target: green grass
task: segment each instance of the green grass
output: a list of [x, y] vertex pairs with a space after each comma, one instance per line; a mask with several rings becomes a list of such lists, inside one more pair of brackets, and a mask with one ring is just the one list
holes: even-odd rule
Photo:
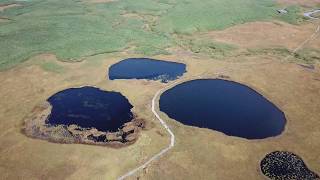
[[297, 24], [301, 23], [304, 19], [304, 17], [298, 13], [302, 12], [301, 11], [301, 8], [298, 6], [290, 6], [285, 9], [289, 12], [286, 14], [277, 15], [279, 16], [277, 18], [280, 20], [293, 24]]
[[[160, 0], [156, 1], [146, 0], [122, 0], [106, 3], [93, 4], [87, 3], [77, 0], [29, 0], [31, 1], [17, 2], [24, 6], [7, 9], [3, 12], [0, 12], [0, 16], [8, 17], [13, 20], [0, 23], [0, 70], [4, 70], [15, 66], [33, 56], [42, 53], [54, 53], [60, 61], [78, 61], [93, 55], [105, 53], [118, 52], [130, 46], [136, 47], [135, 52], [146, 56], [150, 56], [160, 54], [167, 54], [165, 49], [176, 45], [176, 40], [172, 33], [187, 33], [191, 34], [197, 31], [203, 31], [223, 29], [230, 26], [251, 21], [276, 19], [279, 18], [293, 24], [296, 18], [297, 11], [294, 11], [288, 18], [280, 17], [275, 13], [276, 5], [270, 0], [204, 0], [200, 2], [191, 0]], [[143, 17], [142, 19], [121, 16], [125, 13], [136, 13]], [[195, 42], [194, 47], [201, 46], [201, 51], [212, 51], [203, 46], [210, 44]], [[0, 0], [0, 3], [9, 3], [16, 1], [4, 0]], [[150, 28], [148, 29], [144, 28], [147, 23]]]
[[274, 13], [275, 7], [272, 1], [268, 0], [222, 0], [206, 0], [202, 1], [184, 0], [178, 0], [175, 6], [166, 14], [160, 18], [159, 23], [156, 28], [162, 31], [167, 31], [171, 33], [175, 32], [178, 33], [192, 33], [196, 31], [219, 30], [229, 27], [236, 24], [243, 23], [251, 21], [268, 19], [272, 17]]
[[65, 68], [63, 66], [56, 64], [58, 63], [50, 62], [44, 62], [46, 63], [42, 63], [41, 66], [44, 70], [56, 73], [61, 73], [65, 72]]
[[233, 45], [223, 43], [205, 39], [199, 38], [195, 38], [197, 39], [189, 39], [187, 40], [183, 39], [182, 41], [178, 42], [180, 45], [182, 47], [194, 53], [205, 55], [215, 59], [219, 59], [233, 54], [233, 50], [237, 49], [237, 47]]

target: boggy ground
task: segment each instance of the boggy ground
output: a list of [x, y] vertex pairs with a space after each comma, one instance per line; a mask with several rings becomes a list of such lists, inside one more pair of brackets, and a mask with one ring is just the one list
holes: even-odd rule
[[[169, 144], [169, 136], [151, 112], [151, 101], [155, 93], [168, 85], [160, 82], [143, 80], [121, 80], [111, 81], [106, 78], [108, 67], [124, 58], [137, 57], [140, 55], [124, 53], [105, 54], [88, 57], [85, 61], [76, 63], [67, 63], [56, 61], [55, 56], [50, 54], [40, 55], [12, 69], [0, 73], [0, 93], [2, 97], [0, 104], [0, 170], [1, 178], [7, 179], [113, 179], [140, 165]], [[266, 154], [278, 150], [292, 152], [300, 156], [311, 170], [319, 174], [320, 170], [319, 138], [320, 116], [320, 70], [319, 63], [315, 65], [315, 69], [310, 69], [282, 60], [278, 56], [270, 54], [256, 54], [249, 56], [243, 54], [236, 57], [227, 57], [222, 60], [211, 59], [177, 48], [176, 54], [156, 56], [152, 58], [176, 61], [187, 64], [187, 72], [181, 81], [197, 78], [216, 78], [220, 75], [252, 87], [275, 104], [285, 113], [287, 120], [286, 128], [282, 135], [262, 140], [250, 140], [234, 137], [230, 137], [216, 131], [186, 126], [169, 118], [163, 113], [159, 113], [172, 129], [176, 137], [176, 144], [173, 149], [145, 169], [131, 178], [152, 179], [265, 179], [259, 168], [260, 162]], [[83, 86], [86, 85], [95, 86], [104, 90], [121, 92], [130, 102], [134, 106], [133, 112], [146, 121], [146, 130], [142, 131], [136, 143], [120, 149], [80, 144], [60, 144], [27, 137], [21, 131], [23, 124], [23, 120], [39, 103], [43, 102], [51, 95], [66, 88]], [[319, 37], [305, 48], [310, 48], [315, 44], [320, 44]]]

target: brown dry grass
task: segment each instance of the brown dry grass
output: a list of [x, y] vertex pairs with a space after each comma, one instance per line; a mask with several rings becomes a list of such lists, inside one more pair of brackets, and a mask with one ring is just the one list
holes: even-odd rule
[[[129, 80], [108, 81], [105, 77], [107, 67], [121, 59], [130, 57], [126, 55], [111, 57], [99, 57], [100, 61], [96, 60], [72, 64], [60, 63], [69, 69], [67, 73], [61, 74], [46, 72], [37, 66], [35, 60], [18, 68], [7, 71], [0, 74], [1, 85], [0, 92], [3, 96], [0, 106], [1, 131], [0, 138], [1, 167], [0, 172], [6, 179], [27, 178], [31, 179], [54, 178], [58, 174], [58, 179], [75, 179], [79, 177], [83, 179], [113, 179], [141, 163], [164, 147], [170, 141], [168, 136], [151, 114], [150, 105], [153, 94], [165, 85], [158, 82]], [[285, 112], [288, 122], [285, 132], [281, 136], [264, 140], [250, 141], [241, 138], [229, 137], [215, 131], [185, 126], [161, 114], [171, 126], [176, 136], [177, 144], [174, 149], [139, 175], [143, 179], [157, 179], [161, 178], [174, 179], [229, 179], [233, 177], [240, 179], [263, 179], [258, 166], [264, 155], [274, 150], [285, 150], [292, 151], [300, 155], [313, 171], [320, 172], [320, 154], [313, 149], [320, 149], [319, 139], [320, 134], [315, 127], [320, 127], [318, 119], [320, 103], [316, 99], [320, 98], [320, 81], [315, 79], [320, 76], [319, 66], [312, 72], [294, 64], [282, 63], [270, 57], [251, 57], [242, 62], [231, 59], [226, 62], [203, 59], [196, 61], [191, 56], [160, 56], [156, 58], [165, 59], [180, 59], [188, 65], [188, 72], [184, 78], [188, 79], [198, 75], [205, 77], [216, 77], [209, 74], [228, 69], [233, 71], [223, 74], [230, 76], [232, 80], [243, 83], [252, 87], [272, 101]], [[56, 92], [69, 87], [77, 87], [83, 85], [91, 85], [100, 87], [107, 90], [116, 90], [127, 96], [131, 104], [135, 105], [134, 112], [146, 118], [153, 128], [143, 132], [137, 143], [125, 148], [115, 150], [110, 148], [75, 144], [63, 145], [29, 138], [21, 134], [20, 130], [23, 117], [29, 113], [34, 106]], [[262, 66], [258, 64], [263, 62], [272, 62]]]
[[[295, 49], [298, 45], [310, 36], [316, 29], [316, 25], [311, 23], [298, 26], [280, 22], [253, 22], [251, 23], [247, 23], [240, 25], [234, 26], [225, 30], [221, 31], [214, 31], [207, 33], [200, 34], [199, 36], [206, 38], [237, 45], [238, 47], [247, 48], [258, 48], [279, 47], [283, 47], [287, 48], [291, 50]], [[311, 47], [318, 49], [320, 49], [320, 44], [315, 44]]]

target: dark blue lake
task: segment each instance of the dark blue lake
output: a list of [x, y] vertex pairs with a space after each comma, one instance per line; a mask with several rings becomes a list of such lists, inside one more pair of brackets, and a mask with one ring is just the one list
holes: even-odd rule
[[67, 89], [57, 93], [49, 98], [48, 101], [52, 106], [52, 111], [50, 115], [48, 120], [48, 124], [55, 125], [69, 125], [74, 124], [78, 125], [83, 128], [89, 128], [94, 127], [101, 131], [107, 131], [114, 132], [118, 130], [123, 124], [132, 120], [133, 116], [131, 110], [133, 106], [129, 102], [124, 96], [117, 92], [104, 91], [97, 88], [91, 87], [83, 87], [81, 88], [75, 88]]
[[230, 81], [215, 79], [200, 79], [186, 82], [178, 85], [164, 92], [160, 98], [160, 110], [166, 113], [169, 117], [187, 125], [210, 129], [222, 132], [228, 135], [251, 139], [260, 139], [278, 135], [284, 130], [286, 122], [284, 113], [273, 104], [258, 93], [249, 87]]
[[159, 79], [163, 82], [168, 82], [166, 81], [174, 80], [183, 75], [186, 71], [186, 64], [164, 61], [159, 60], [144, 58], [130, 58], [121, 61], [113, 65], [109, 69], [109, 80], [120, 79], [140, 79], [159, 80]]

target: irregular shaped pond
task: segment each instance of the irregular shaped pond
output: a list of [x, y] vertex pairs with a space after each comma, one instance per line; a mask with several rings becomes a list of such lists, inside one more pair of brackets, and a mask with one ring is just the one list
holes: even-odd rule
[[284, 113], [269, 101], [252, 89], [246, 86], [234, 82], [216, 79], [200, 79], [186, 82], [178, 85], [164, 92], [160, 98], [160, 110], [166, 113], [170, 118], [175, 119], [184, 124], [204, 128], [208, 128], [222, 132], [228, 135], [241, 137], [249, 139], [260, 139], [278, 135], [283, 131], [286, 123]]
[[93, 127], [101, 131], [108, 132], [106, 131], [113, 132], [117, 131], [123, 124], [132, 120], [133, 116], [131, 109], [133, 107], [129, 102], [124, 96], [117, 92], [113, 92], [103, 91], [97, 88], [91, 87], [84, 87], [80, 88], [73, 88], [62, 91], [50, 97], [48, 101], [52, 106], [52, 110], [47, 122], [52, 125], [68, 125], [75, 124], [83, 128], [91, 128]]
[[176, 79], [181, 76], [186, 72], [186, 65], [181, 63], [170, 62], [152, 59], [144, 58], [130, 58], [121, 61], [113, 65], [109, 69], [109, 80], [120, 79], [145, 79], [156, 80], [161, 79], [162, 82], [165, 82]]
[[282, 151], [276, 151], [269, 154], [261, 161], [260, 165], [262, 173], [271, 179], [278, 180], [290, 179], [294, 179], [315, 180], [320, 178], [317, 174], [308, 169], [308, 168], [300, 157], [290, 152]]

